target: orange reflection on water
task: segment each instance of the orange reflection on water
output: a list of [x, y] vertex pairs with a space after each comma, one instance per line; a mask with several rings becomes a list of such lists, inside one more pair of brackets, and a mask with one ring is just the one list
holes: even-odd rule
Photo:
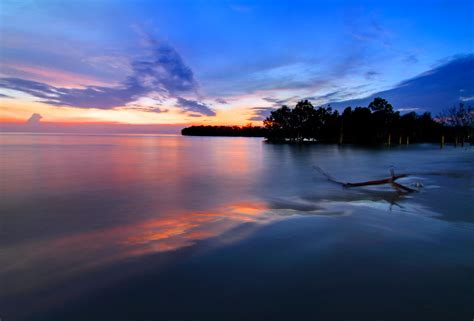
[[266, 208], [265, 204], [257, 202], [253, 203], [248, 202], [246, 203], [240, 203], [227, 206], [215, 212], [189, 212], [176, 215], [172, 217], [155, 219], [142, 223], [138, 226], [131, 227], [131, 236], [127, 237], [124, 243], [129, 246], [135, 246], [153, 243], [152, 249], [141, 248], [144, 252], [163, 249], [169, 250], [191, 245], [199, 240], [216, 236], [243, 222], [256, 222], [260, 220], [260, 215], [264, 212]]
[[[125, 258], [158, 252], [175, 250], [192, 245], [199, 241], [221, 235], [242, 223], [248, 222], [263, 223], [278, 219], [278, 215], [272, 214], [263, 202], [248, 202], [227, 205], [210, 212], [206, 211], [198, 212], [183, 212], [133, 224], [74, 234], [58, 238], [23, 244], [4, 248], [0, 255], [1, 261], [6, 263], [0, 266], [0, 278], [4, 280], [23, 280], [22, 285], [12, 284], [9, 288], [15, 292], [19, 293], [26, 288], [33, 288], [63, 280], [86, 270], [113, 263]], [[242, 235], [234, 235], [230, 241], [239, 239]]]

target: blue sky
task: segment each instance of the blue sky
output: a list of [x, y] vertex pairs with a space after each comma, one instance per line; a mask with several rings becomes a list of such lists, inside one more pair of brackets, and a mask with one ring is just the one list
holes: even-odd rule
[[[1, 3], [0, 41], [1, 71], [0, 91], [4, 95], [0, 105], [6, 119], [24, 118], [27, 114], [40, 113], [43, 121], [84, 121], [136, 123], [244, 123], [249, 120], [257, 121], [265, 108], [272, 108], [283, 102], [292, 103], [299, 99], [311, 98], [315, 104], [350, 101], [395, 88], [401, 83], [460, 58], [472, 57], [474, 50], [473, 1], [177, 1], [5, 1]], [[473, 95], [470, 84], [460, 84], [449, 93], [466, 99]], [[403, 109], [407, 107], [430, 110], [421, 100], [414, 106], [394, 106]], [[452, 97], [445, 102], [452, 103]]]

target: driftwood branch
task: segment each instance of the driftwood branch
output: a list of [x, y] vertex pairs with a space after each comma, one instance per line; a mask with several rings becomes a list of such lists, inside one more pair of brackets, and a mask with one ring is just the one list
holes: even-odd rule
[[334, 178], [330, 175], [324, 171], [318, 166], [313, 166], [313, 168], [323, 175], [330, 181], [337, 184], [341, 185], [346, 188], [355, 187], [359, 187], [376, 185], [380, 185], [389, 184], [397, 190], [406, 193], [417, 192], [417, 190], [403, 185], [396, 182], [397, 179], [402, 178], [409, 176], [408, 174], [401, 174], [395, 175], [395, 174], [392, 168], [390, 171], [391, 176], [387, 178], [383, 179], [375, 180], [360, 182], [345, 182], [339, 181]]

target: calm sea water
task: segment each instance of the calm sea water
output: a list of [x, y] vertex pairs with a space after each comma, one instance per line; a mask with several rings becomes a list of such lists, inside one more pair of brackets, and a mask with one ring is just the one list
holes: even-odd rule
[[[344, 146], [295, 146], [266, 144], [259, 138], [230, 138], [163, 136], [97, 136], [2, 134], [0, 144], [0, 316], [1, 320], [370, 320], [473, 320], [474, 311], [474, 147], [441, 149], [433, 145], [417, 145], [378, 149]], [[342, 181], [360, 181], [387, 177], [390, 168], [412, 174], [399, 182], [408, 186], [423, 185], [418, 193], [403, 196], [388, 186], [346, 189], [330, 182], [312, 168], [315, 164]]]

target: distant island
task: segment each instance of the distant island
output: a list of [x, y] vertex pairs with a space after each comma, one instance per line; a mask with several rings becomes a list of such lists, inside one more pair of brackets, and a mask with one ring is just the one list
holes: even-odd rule
[[289, 143], [300, 143], [307, 142], [349, 144], [404, 144], [430, 142], [438, 142], [442, 145], [449, 143], [462, 145], [466, 142], [473, 142], [474, 109], [470, 106], [466, 107], [463, 103], [448, 109], [434, 119], [429, 112], [421, 114], [411, 112], [401, 115], [399, 111], [395, 111], [390, 103], [383, 98], [377, 97], [366, 107], [346, 107], [342, 113], [329, 107], [315, 107], [307, 100], [299, 101], [293, 109], [285, 105], [271, 113], [263, 122], [264, 126], [192, 126], [181, 130], [182, 135], [199, 136], [227, 136], [264, 137], [268, 142]]
[[266, 128], [259, 126], [207, 126], [201, 125], [203, 126], [193, 126], [185, 128], [181, 130], [181, 134], [187, 136], [214, 136], [253, 137], [266, 137], [267, 132]]

